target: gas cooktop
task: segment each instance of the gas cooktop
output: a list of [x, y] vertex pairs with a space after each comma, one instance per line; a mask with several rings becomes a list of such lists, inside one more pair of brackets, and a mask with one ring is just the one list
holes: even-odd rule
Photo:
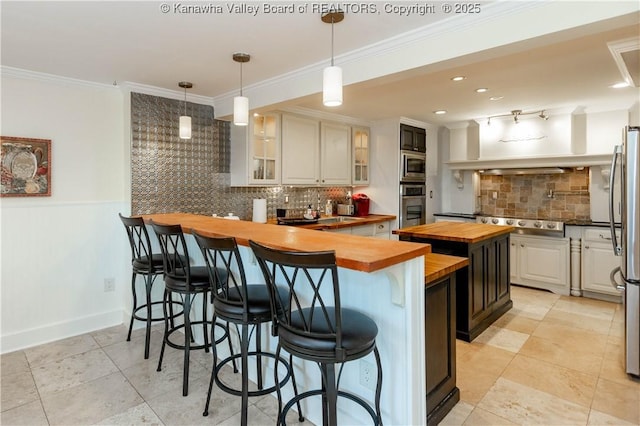
[[564, 236], [564, 222], [560, 221], [537, 219], [519, 218], [505, 217], [483, 216], [479, 216], [475, 219], [477, 223], [501, 225], [505, 225], [512, 226], [516, 228], [515, 232], [526, 234], [544, 234], [558, 236]]

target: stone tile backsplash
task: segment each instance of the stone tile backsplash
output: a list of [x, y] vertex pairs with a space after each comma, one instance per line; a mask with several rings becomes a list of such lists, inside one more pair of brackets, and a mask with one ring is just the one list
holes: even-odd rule
[[489, 175], [480, 177], [480, 201], [482, 214], [504, 217], [522, 217], [542, 219], [571, 220], [590, 220], [589, 169], [585, 168], [581, 170], [573, 169], [563, 174], [535, 175], [505, 175], [495, 176]]

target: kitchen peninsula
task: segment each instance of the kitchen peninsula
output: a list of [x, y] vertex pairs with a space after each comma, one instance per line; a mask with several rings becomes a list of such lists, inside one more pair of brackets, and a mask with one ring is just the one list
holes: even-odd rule
[[510, 295], [510, 257], [509, 234], [515, 228], [508, 226], [504, 226], [444, 221], [394, 230], [393, 233], [399, 235], [401, 241], [423, 242], [431, 244], [434, 253], [439, 253], [469, 258], [469, 266], [456, 271], [456, 334], [457, 338], [470, 342], [498, 318], [512, 307]]
[[[185, 233], [195, 231], [208, 236], [234, 236], [240, 246], [248, 280], [261, 280], [261, 273], [247, 244], [252, 240], [281, 249], [314, 251], [319, 250], [335, 250], [339, 268], [342, 306], [359, 310], [370, 316], [377, 324], [379, 331], [377, 342], [383, 367], [383, 383], [381, 401], [382, 416], [385, 424], [425, 424], [427, 417], [427, 372], [425, 350], [425, 280], [425, 256], [432, 250], [429, 245], [323, 232], [296, 227], [248, 222], [190, 214], [145, 214], [145, 220], [165, 224], [181, 224]], [[353, 392], [370, 401], [374, 399], [374, 390], [361, 383], [358, 362], [346, 364], [340, 383], [341, 389]], [[315, 364], [304, 362], [296, 366], [301, 372], [298, 384], [301, 389], [318, 388], [320, 383]], [[343, 424], [362, 424], [366, 417], [346, 403], [338, 414]], [[320, 400], [310, 399], [305, 416], [316, 425], [322, 423]], [[429, 277], [439, 282], [440, 274], [452, 271], [456, 265], [449, 262], [444, 267], [431, 269]], [[190, 252], [196, 263], [200, 258], [195, 242], [189, 237]], [[263, 343], [275, 350], [276, 340], [266, 331]], [[289, 386], [283, 388], [284, 398], [291, 397], [291, 390]], [[268, 365], [265, 375], [273, 374], [272, 366]], [[226, 356], [223, 344], [219, 351], [221, 356]]]

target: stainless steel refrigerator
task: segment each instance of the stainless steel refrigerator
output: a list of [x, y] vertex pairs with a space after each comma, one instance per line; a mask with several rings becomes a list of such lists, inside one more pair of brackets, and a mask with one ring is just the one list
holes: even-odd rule
[[[615, 254], [622, 257], [619, 269], [621, 280], [616, 285], [624, 292], [625, 326], [625, 366], [627, 374], [640, 376], [640, 127], [625, 127], [623, 134], [623, 144], [615, 147], [611, 167], [609, 196], [610, 200], [610, 220], [613, 246]], [[619, 210], [621, 227], [620, 239], [616, 238], [614, 218], [616, 206]], [[611, 273], [614, 281], [618, 268]], [[616, 179], [620, 179], [620, 184], [616, 185]]]

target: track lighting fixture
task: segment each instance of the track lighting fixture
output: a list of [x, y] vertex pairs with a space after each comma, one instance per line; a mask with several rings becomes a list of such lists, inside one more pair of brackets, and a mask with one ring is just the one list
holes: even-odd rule
[[501, 117], [509, 117], [509, 116], [513, 117], [514, 123], [518, 124], [521, 116], [528, 115], [537, 114], [539, 118], [543, 119], [545, 121], [549, 119], [548, 113], [546, 114], [545, 110], [530, 112], [524, 112], [521, 110], [512, 110], [510, 113], [506, 114], [492, 115], [487, 118], [487, 125], [491, 125], [491, 119]]
[[246, 53], [233, 53], [233, 61], [240, 63], [240, 96], [234, 97], [234, 124], [238, 126], [247, 126], [249, 122], [249, 102], [248, 98], [243, 96], [242, 68], [242, 64], [250, 61], [250, 55]]
[[342, 69], [339, 67], [334, 65], [334, 23], [340, 23], [344, 18], [344, 12], [333, 8], [331, 10], [321, 16], [321, 20], [325, 23], [331, 23], [331, 66], [325, 68], [323, 72], [323, 104], [330, 107], [334, 106], [338, 106], [342, 104], [342, 93], [343, 89], [342, 84]]
[[186, 90], [193, 87], [192, 83], [184, 81], [178, 83], [179, 87], [184, 88], [184, 115], [180, 116], [179, 121], [179, 137], [182, 139], [190, 139], [192, 135], [191, 117], [186, 115], [186, 111], [187, 97]]

